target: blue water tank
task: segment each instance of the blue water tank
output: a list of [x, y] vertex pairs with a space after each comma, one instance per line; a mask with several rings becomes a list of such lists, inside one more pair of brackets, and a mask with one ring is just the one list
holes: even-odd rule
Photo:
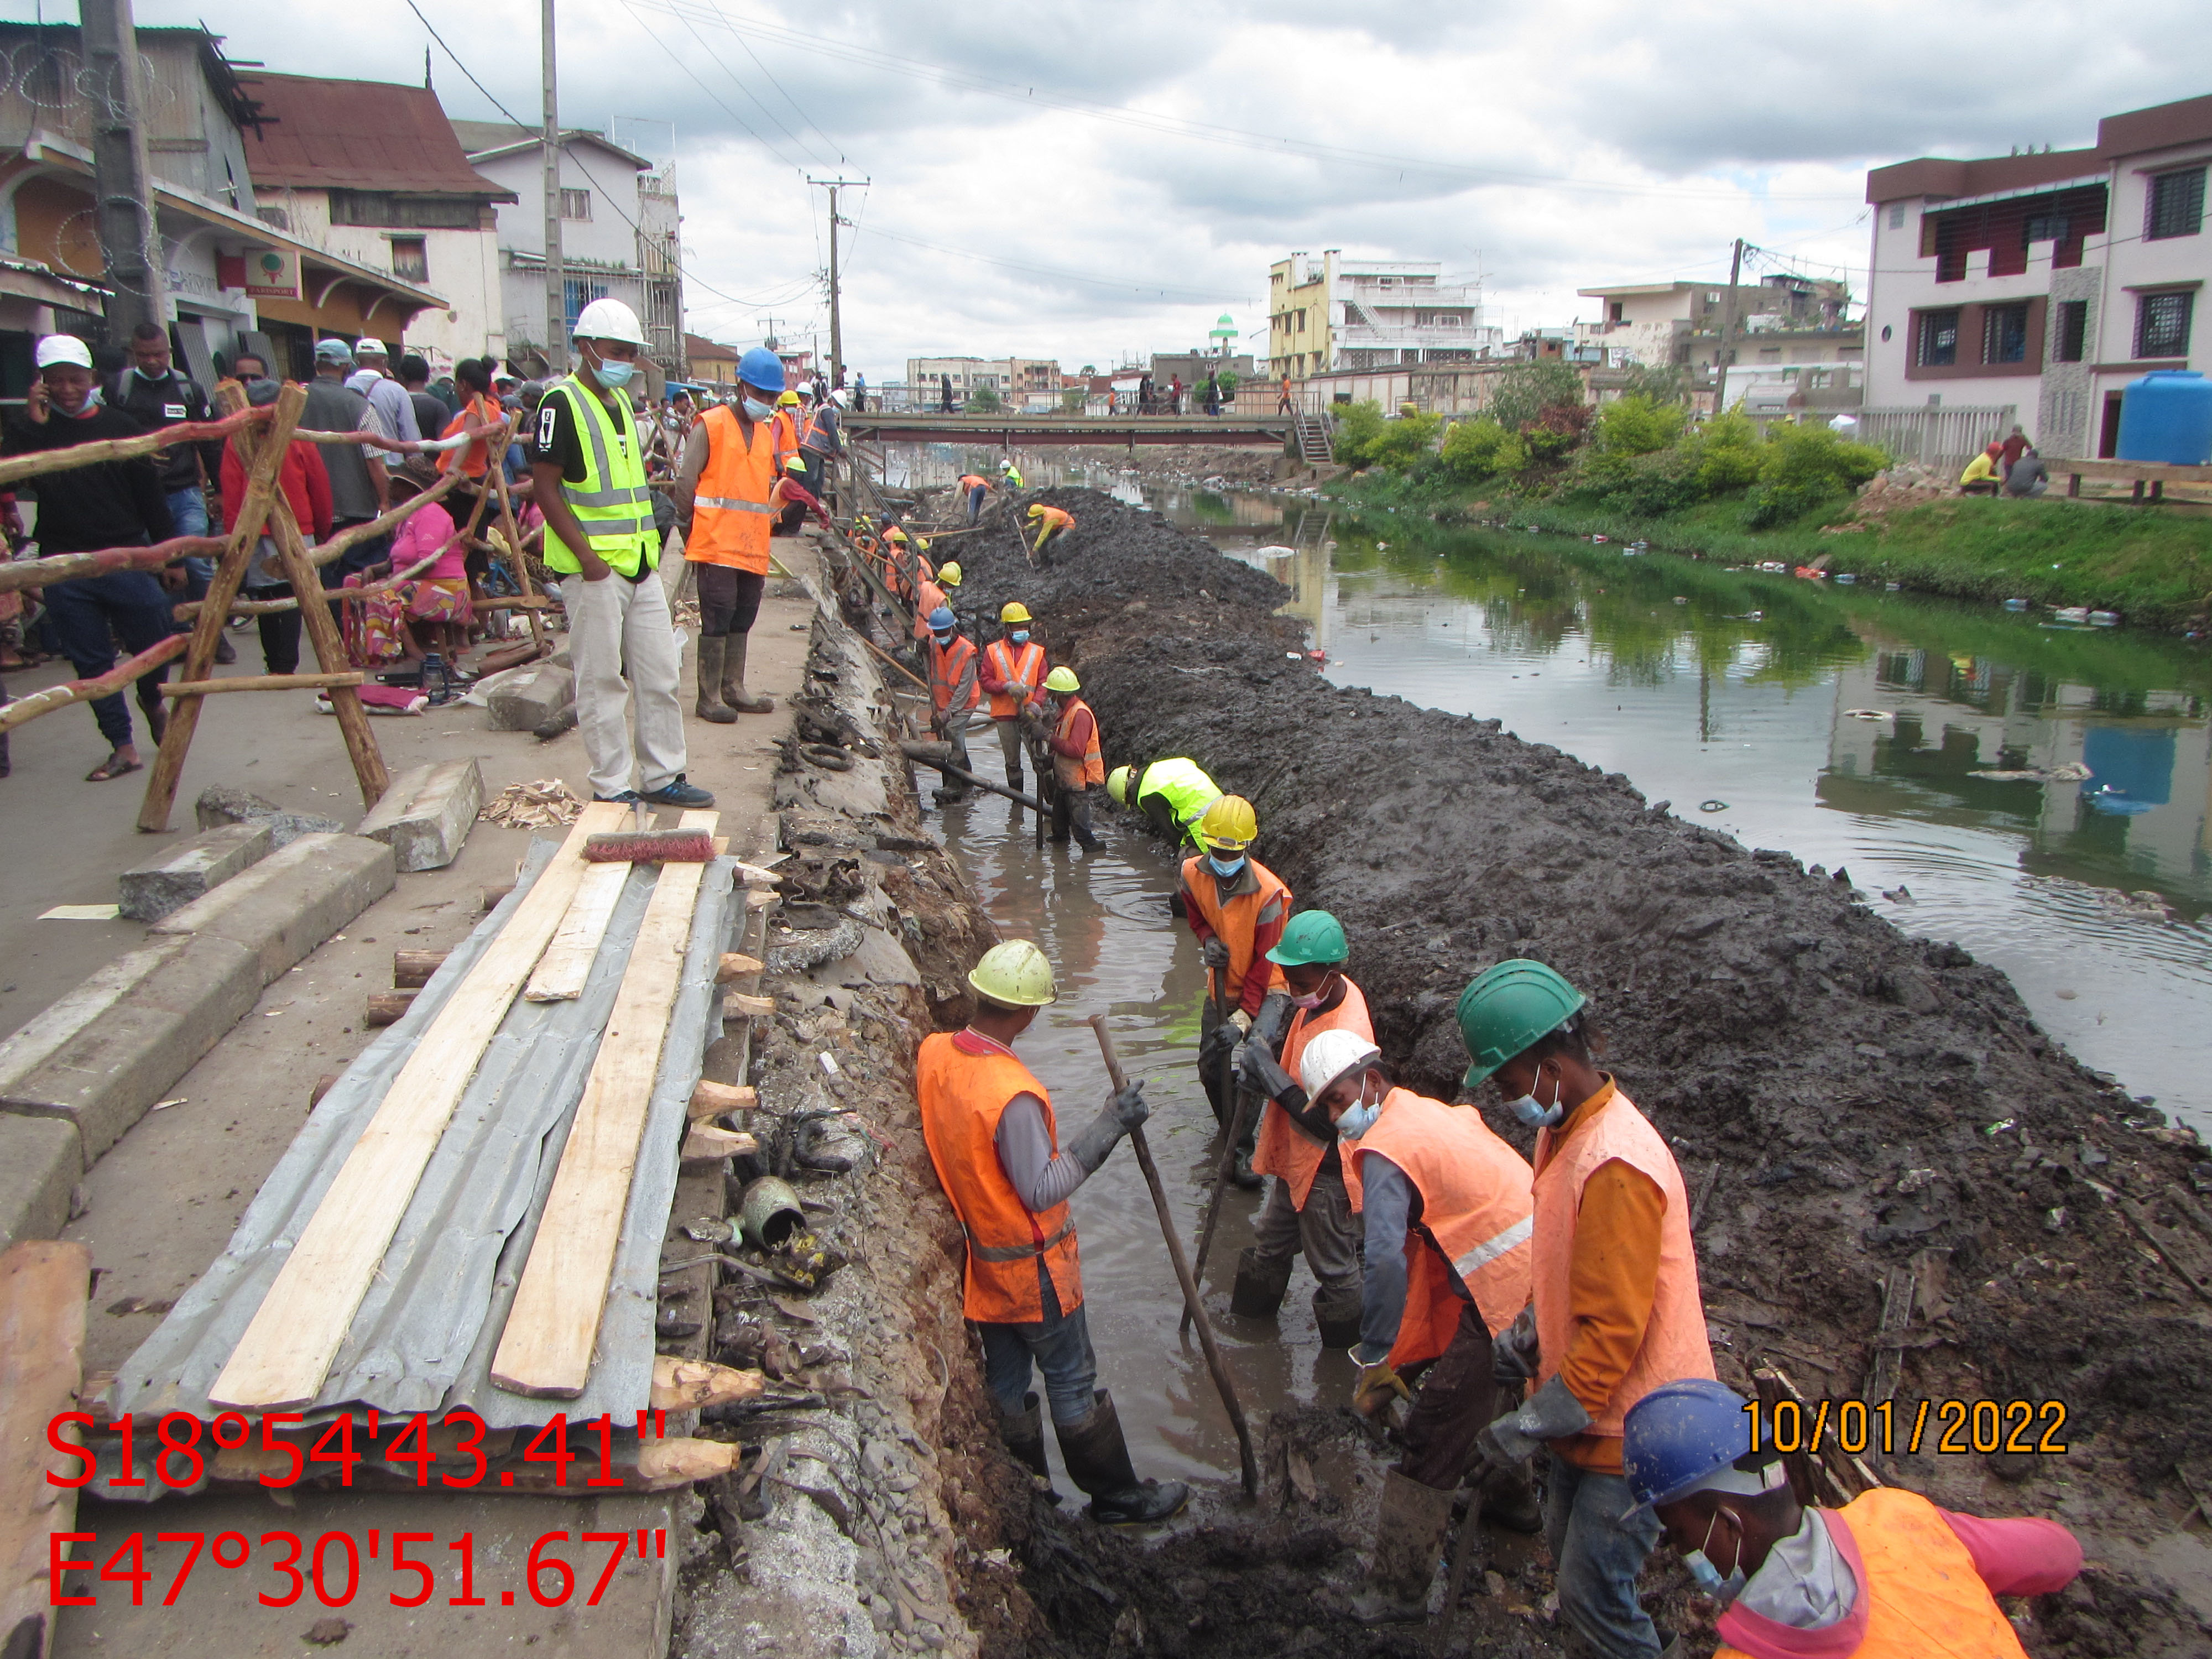
[[2116, 459], [2198, 466], [2212, 460], [2212, 384], [2198, 371], [2152, 371], [2125, 386], [2116, 447]]

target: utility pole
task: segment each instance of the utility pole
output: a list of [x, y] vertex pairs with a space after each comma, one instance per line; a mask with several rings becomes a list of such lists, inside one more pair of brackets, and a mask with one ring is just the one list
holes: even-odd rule
[[836, 194], [841, 188], [866, 188], [870, 179], [850, 180], [841, 179], [822, 179], [809, 177], [809, 184], [825, 187], [829, 193], [830, 221], [829, 285], [831, 369], [830, 384], [833, 390], [842, 389], [844, 382], [842, 343], [838, 240], [839, 227], [848, 222], [840, 219]]
[[545, 350], [550, 367], [557, 373], [568, 368], [565, 276], [562, 243], [561, 141], [558, 126], [555, 0], [541, 0], [542, 120], [543, 172], [547, 316]]
[[1716, 349], [1715, 375], [1716, 417], [1725, 413], [1725, 377], [1732, 350], [1732, 340], [1737, 319], [1737, 287], [1746, 243], [1741, 237], [1734, 241], [1729, 285], [1724, 296], [1720, 337]]
[[140, 65], [131, 0], [83, 0], [80, 11], [82, 40], [94, 94], [92, 117], [96, 222], [106, 275], [116, 292], [106, 310], [111, 334], [123, 338], [140, 322], [165, 326], [167, 306], [162, 288], [149, 151], [144, 134]]

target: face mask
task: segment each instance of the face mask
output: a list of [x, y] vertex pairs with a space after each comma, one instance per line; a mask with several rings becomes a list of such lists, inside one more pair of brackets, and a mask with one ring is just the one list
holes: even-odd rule
[[[1748, 1582], [1740, 1560], [1741, 1547], [1739, 1543], [1739, 1560], [1735, 1566], [1724, 1578], [1708, 1558], [1703, 1546], [1684, 1557], [1684, 1565], [1703, 1593], [1718, 1601], [1724, 1607], [1732, 1604]], [[1712, 1530], [1722, 1511], [1717, 1510], [1709, 1524], [1705, 1542], [1710, 1543]]]
[[133, 373], [137, 378], [150, 382], [157, 382], [169, 379], [169, 371], [166, 369], [157, 372], [150, 372], [134, 364]]
[[749, 420], [757, 422], [768, 421], [774, 414], [774, 405], [748, 398], [742, 400], [744, 411]]
[[1244, 866], [1245, 859], [1242, 854], [1227, 860], [1209, 854], [1206, 860], [1208, 866], [1217, 876], [1225, 879], [1234, 878]]
[[953, 633], [950, 631], [933, 634], [933, 637], [940, 647], [949, 645], [953, 637]]
[[1363, 1079], [1362, 1100], [1346, 1110], [1337, 1121], [1337, 1129], [1341, 1137], [1356, 1140], [1372, 1127], [1379, 1116], [1379, 1102], [1369, 1103], [1364, 1097], [1365, 1085]]
[[628, 384], [635, 372], [636, 366], [635, 362], [604, 358], [589, 365], [595, 377], [602, 386], [611, 390], [617, 389]]
[[1012, 642], [1018, 645], [1025, 645], [1029, 641], [1030, 636], [1028, 630], [1021, 630], [1012, 633], [1011, 637]]
[[1329, 978], [1326, 977], [1314, 993], [1304, 995], [1292, 995], [1290, 1000], [1293, 1006], [1298, 1009], [1310, 1011], [1320, 1006], [1325, 996], [1329, 984]]
[[[1530, 1127], [1554, 1127], [1564, 1117], [1564, 1101], [1558, 1097], [1562, 1085], [1555, 1085], [1555, 1101], [1547, 1106], [1539, 1102], [1532, 1091], [1508, 1103], [1508, 1107], [1521, 1123]], [[1540, 1082], [1541, 1075], [1540, 1069], [1538, 1075]]]

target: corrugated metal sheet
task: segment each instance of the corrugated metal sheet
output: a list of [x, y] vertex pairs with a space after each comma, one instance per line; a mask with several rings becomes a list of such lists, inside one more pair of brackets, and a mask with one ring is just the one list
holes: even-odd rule
[[254, 70], [240, 76], [246, 91], [260, 106], [260, 124], [247, 142], [247, 161], [255, 185], [263, 187], [330, 188], [470, 196], [512, 200], [514, 192], [473, 170], [434, 91], [401, 84], [279, 75]]
[[[488, 1370], [656, 875], [649, 866], [632, 872], [580, 999], [555, 1003], [514, 1002], [486, 1052], [427, 1168], [309, 1418], [355, 1405], [399, 1414], [471, 1407], [495, 1428], [544, 1423], [555, 1413], [631, 1422], [649, 1401], [659, 1261], [690, 1096], [720, 1012], [715, 973], [731, 933], [733, 861], [724, 858], [708, 868], [647, 1120], [588, 1389], [574, 1401], [532, 1401], [494, 1387]], [[449, 957], [404, 1018], [374, 1040], [323, 1099], [247, 1210], [224, 1252], [122, 1368], [109, 1401], [117, 1412], [214, 1413], [206, 1394], [260, 1304], [268, 1287], [423, 1030], [512, 912], [558, 844], [533, 842], [520, 884]]]

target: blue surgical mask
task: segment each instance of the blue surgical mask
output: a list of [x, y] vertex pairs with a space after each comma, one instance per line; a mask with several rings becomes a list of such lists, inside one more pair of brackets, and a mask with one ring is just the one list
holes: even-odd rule
[[943, 632], [935, 633], [932, 635], [939, 646], [949, 645], [954, 636], [953, 631], [949, 630]]
[[746, 397], [742, 401], [744, 411], [749, 420], [757, 422], [769, 420], [774, 415], [774, 405]]
[[1012, 633], [1010, 637], [1012, 642], [1018, 645], [1024, 645], [1029, 641], [1030, 635], [1029, 630], [1019, 630]]
[[[1508, 1108], [1521, 1123], [1528, 1127], [1554, 1127], [1562, 1121], [1565, 1115], [1563, 1098], [1558, 1097], [1562, 1092], [1562, 1085], [1555, 1085], [1555, 1101], [1547, 1106], [1538, 1101], [1533, 1091], [1508, 1103]], [[1537, 1081], [1540, 1082], [1541, 1073], [1540, 1069]]]
[[1380, 1102], [1370, 1103], [1364, 1099], [1365, 1085], [1363, 1080], [1363, 1096], [1360, 1101], [1346, 1109], [1337, 1121], [1336, 1127], [1340, 1138], [1356, 1140], [1363, 1136], [1379, 1117]]
[[[1726, 1607], [1733, 1603], [1748, 1582], [1739, 1559], [1735, 1567], [1724, 1577], [1710, 1560], [1702, 1545], [1698, 1550], [1690, 1553], [1683, 1558], [1685, 1566], [1702, 1592]], [[1708, 1527], [1705, 1542], [1710, 1543], [1713, 1526], [1717, 1522], [1720, 1512], [1717, 1509]]]
[[636, 371], [635, 362], [609, 359], [603, 359], [591, 366], [593, 374], [602, 386], [611, 390], [617, 389], [628, 384]]
[[1246, 859], [1241, 854], [1231, 860], [1224, 860], [1209, 854], [1206, 860], [1208, 866], [1215, 875], [1224, 879], [1232, 878], [1243, 869]]

